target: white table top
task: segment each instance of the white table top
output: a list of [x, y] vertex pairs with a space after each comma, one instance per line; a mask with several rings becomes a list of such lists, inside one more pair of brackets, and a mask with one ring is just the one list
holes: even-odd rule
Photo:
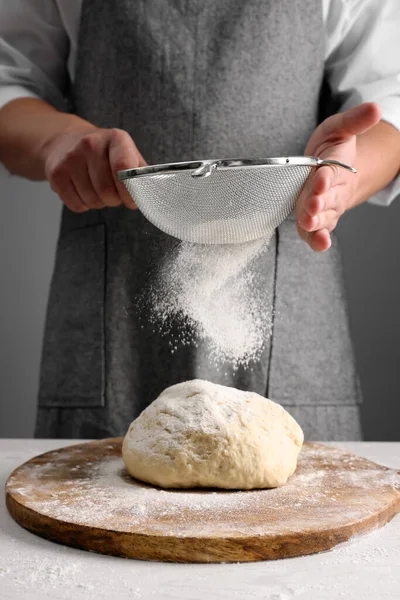
[[[276, 561], [244, 564], [194, 565], [169, 564], [136, 561], [96, 554], [65, 547], [40, 538], [24, 530], [11, 519], [6, 510], [3, 493], [0, 503], [0, 599], [37, 600], [52, 599], [130, 599], [211, 600], [215, 599], [244, 600], [253, 599], [274, 600], [335, 600], [346, 599], [369, 600], [400, 599], [400, 515], [396, 517], [382, 529], [351, 540], [328, 552], [310, 556]], [[23, 462], [40, 453], [76, 442], [60, 440], [0, 440], [0, 477], [3, 487], [9, 473]], [[340, 443], [335, 444], [376, 462], [400, 469], [400, 443]]]

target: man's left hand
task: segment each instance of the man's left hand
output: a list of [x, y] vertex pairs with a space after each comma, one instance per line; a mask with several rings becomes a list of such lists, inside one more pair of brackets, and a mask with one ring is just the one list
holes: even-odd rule
[[[298, 232], [313, 250], [322, 252], [327, 250], [331, 245], [330, 233], [336, 226], [341, 215], [355, 204], [358, 179], [358, 175], [340, 167], [332, 166], [324, 166], [316, 169], [308, 179], [305, 186], [296, 203], [296, 213]], [[313, 133], [305, 149], [305, 156], [314, 156], [324, 159], [333, 159], [357, 168], [357, 137], [370, 129], [379, 122], [381, 115], [380, 107], [374, 103], [365, 103], [350, 109], [343, 113], [336, 114], [323, 121]]]

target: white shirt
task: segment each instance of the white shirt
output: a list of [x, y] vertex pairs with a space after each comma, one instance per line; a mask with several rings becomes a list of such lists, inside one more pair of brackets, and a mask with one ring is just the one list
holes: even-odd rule
[[[383, 119], [400, 130], [400, 0], [321, 0], [325, 33], [325, 68], [333, 92], [341, 101], [341, 110], [368, 101], [375, 101], [381, 106]], [[78, 33], [82, 0], [0, 0], [0, 108], [10, 101], [20, 97], [38, 97], [46, 100], [61, 110], [66, 108], [64, 93], [68, 79], [74, 80]], [[389, 204], [400, 193], [400, 176], [372, 199], [374, 203]]]

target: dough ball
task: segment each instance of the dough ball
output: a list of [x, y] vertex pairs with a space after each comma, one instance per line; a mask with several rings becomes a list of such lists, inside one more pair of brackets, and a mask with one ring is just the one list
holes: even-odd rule
[[271, 488], [284, 485], [296, 469], [298, 456], [304, 439], [302, 429], [286, 410], [278, 404], [255, 393], [246, 392], [200, 380], [193, 380], [169, 387], [132, 422], [124, 439], [122, 453], [127, 470], [134, 478], [165, 488], [213, 487], [231, 489]]

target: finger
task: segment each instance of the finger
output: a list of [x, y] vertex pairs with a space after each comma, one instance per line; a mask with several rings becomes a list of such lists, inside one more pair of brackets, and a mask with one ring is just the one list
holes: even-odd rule
[[[325, 210], [327, 198], [331, 193], [330, 189], [329, 191], [322, 195], [316, 194], [310, 194], [305, 198], [303, 210], [301, 214], [299, 214], [299, 220], [307, 218], [311, 218], [319, 214]], [[303, 222], [300, 224], [303, 225]]]
[[105, 207], [103, 203], [97, 194], [93, 186], [89, 173], [87, 164], [82, 161], [79, 167], [75, 167], [71, 178], [78, 194], [87, 207], [91, 209], [101, 209]]
[[296, 201], [295, 208], [296, 218], [298, 222], [300, 216], [304, 213], [305, 207], [305, 202], [306, 200], [312, 192], [312, 174], [307, 179]]
[[341, 183], [343, 183], [346, 179], [347, 172], [342, 168], [334, 166], [323, 166], [316, 169], [312, 181], [312, 190], [314, 194], [321, 195], [325, 193], [334, 185]]
[[325, 229], [314, 232], [305, 232], [302, 228], [298, 226], [298, 232], [301, 238], [309, 245], [311, 249], [317, 252], [323, 252], [329, 249], [331, 245], [331, 238], [329, 232]]
[[314, 194], [319, 195], [324, 193], [331, 187], [334, 175], [334, 170], [327, 166], [323, 166], [316, 169], [313, 175], [312, 180], [312, 190]]
[[314, 216], [306, 215], [299, 221], [299, 225], [307, 232], [314, 232], [320, 230], [325, 229], [330, 232], [336, 227], [340, 214], [335, 210], [329, 209], [331, 210], [326, 210], [319, 214]]
[[58, 194], [61, 200], [70, 210], [74, 212], [79, 213], [87, 212], [89, 209], [84, 203], [78, 194], [72, 181], [66, 176], [61, 178], [59, 178], [56, 185], [54, 182], [51, 186], [53, 190]]
[[303, 211], [299, 216], [299, 220], [308, 217], [314, 217], [327, 210], [331, 209], [335, 210], [340, 214], [344, 212], [343, 203], [340, 198], [340, 192], [343, 186], [339, 185], [335, 185], [329, 189], [323, 194], [311, 194], [305, 198], [304, 203]]
[[119, 206], [122, 202], [117, 189], [115, 183], [108, 159], [107, 150], [107, 145], [104, 143], [104, 152], [102, 157], [94, 156], [89, 162], [88, 168], [90, 180], [95, 191], [104, 206], [113, 207]]
[[381, 115], [381, 110], [378, 104], [370, 102], [353, 107], [342, 113], [339, 113], [325, 120], [321, 125], [321, 135], [327, 139], [331, 138], [337, 140], [339, 139], [346, 140], [355, 135], [359, 135], [370, 129], [379, 122]]
[[127, 191], [123, 183], [116, 178], [119, 171], [128, 169], [141, 167], [146, 165], [146, 163], [136, 146], [134, 142], [127, 132], [115, 128], [112, 132], [108, 153], [110, 166], [118, 193], [121, 200], [127, 208], [134, 209], [136, 208], [134, 201]]
[[314, 216], [328, 209], [333, 209], [342, 214], [346, 208], [343, 193], [338, 193], [345, 189], [350, 190], [349, 183], [352, 183], [351, 179], [354, 175], [340, 168], [322, 167], [315, 173], [312, 183], [312, 192], [307, 195], [303, 201], [303, 209], [299, 214], [299, 218], [303, 217], [304, 213]]
[[[85, 184], [87, 188], [90, 184], [90, 191], [86, 192], [91, 195], [91, 208], [103, 208], [106, 206], [117, 206], [121, 204], [108, 161], [108, 148], [109, 138], [107, 134], [107, 130], [99, 130], [82, 138], [79, 145], [79, 150], [83, 156], [83, 163], [81, 156], [79, 164], [82, 168], [80, 171], [80, 181], [82, 186], [84, 184], [82, 177], [86, 179]], [[83, 167], [86, 162], [86, 170], [89, 181], [88, 183]]]
[[330, 193], [331, 186], [332, 184], [333, 174], [328, 167], [320, 167], [326, 170], [319, 176], [319, 170], [315, 171], [308, 179], [300, 195], [296, 204], [296, 212], [298, 221], [302, 227], [307, 221], [307, 217], [316, 215], [324, 210], [325, 206], [326, 195]]
[[[318, 167], [313, 177], [312, 186], [313, 194], [322, 195], [328, 192], [330, 188], [340, 185], [346, 184], [354, 178], [354, 174], [343, 168], [335, 165], [327, 166]], [[332, 152], [332, 159], [334, 156]]]
[[309, 239], [309, 244], [312, 249], [317, 252], [325, 252], [331, 247], [332, 243], [331, 237], [329, 233], [326, 229], [324, 229], [311, 233]]

